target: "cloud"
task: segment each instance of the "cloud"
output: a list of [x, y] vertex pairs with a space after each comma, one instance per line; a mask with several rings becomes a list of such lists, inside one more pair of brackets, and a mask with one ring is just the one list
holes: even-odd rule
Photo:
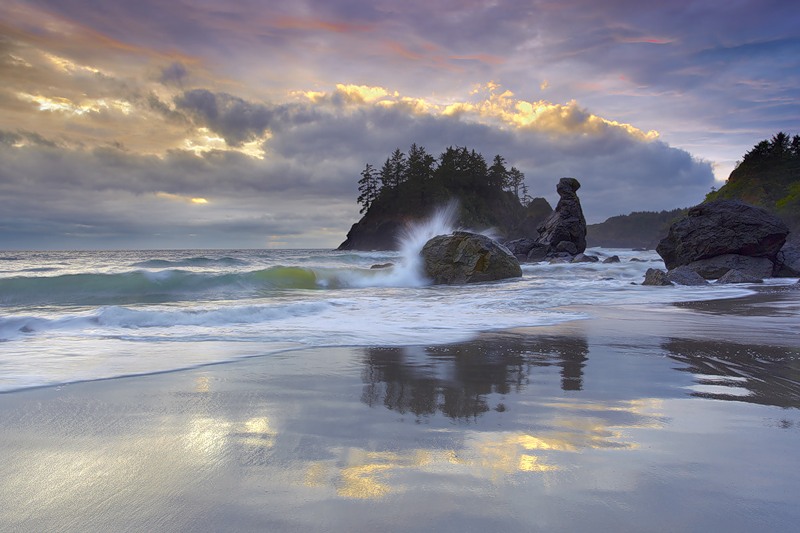
[[[726, 4], [679, 2], [677, 8], [584, 0], [395, 2], [390, 0], [368, 2], [307, 0], [263, 7], [251, 2], [89, 2], [82, 0], [6, 1], [0, 7], [0, 187], [0, 213], [10, 228], [20, 220], [41, 243], [73, 223], [73, 235], [123, 234], [129, 236], [160, 233], [159, 226], [201, 235], [227, 242], [215, 228], [230, 227], [245, 241], [270, 231], [290, 242], [335, 246], [357, 216], [355, 181], [367, 161], [379, 167], [390, 152], [417, 142], [436, 155], [449, 145], [469, 145], [489, 158], [498, 152], [525, 173], [533, 193], [554, 200], [557, 178], [571, 174], [582, 181], [581, 195], [588, 217], [595, 221], [630, 210], [671, 208], [697, 203], [712, 185], [711, 168], [726, 169], [756, 142], [780, 130], [792, 131], [800, 119], [797, 9], [775, 1]], [[1, 247], [13, 233], [10, 229], [0, 236]], [[191, 204], [191, 198], [205, 198], [209, 204]]]
[[163, 69], [162, 69], [159, 81], [165, 84], [175, 84], [182, 87], [184, 79], [188, 76], [188, 71], [184, 65], [180, 62], [173, 62]]
[[187, 112], [199, 121], [224, 137], [228, 144], [235, 146], [241, 146], [244, 142], [253, 140], [263, 136], [274, 116], [275, 110], [269, 106], [247, 102], [241, 98], [225, 93], [214, 93], [205, 89], [195, 89], [185, 92], [174, 100], [177, 108]]
[[[493, 84], [490, 95], [478, 93], [461, 113], [447, 112], [449, 106], [417, 103], [392, 90], [342, 84], [331, 91], [281, 104], [248, 101], [240, 97], [207, 89], [193, 89], [177, 95], [173, 113], [186, 114], [188, 122], [207, 129], [207, 139], [219, 134], [219, 145], [202, 150], [170, 149], [160, 154], [146, 154], [108, 145], [63, 145], [33, 133], [4, 131], [0, 137], [0, 181], [2, 224], [7, 230], [0, 242], [13, 242], [12, 223], [26, 225], [29, 241], [84, 238], [93, 243], [117, 239], [137, 239], [173, 245], [179, 235], [192, 235], [197, 245], [265, 245], [264, 235], [276, 235], [297, 245], [336, 246], [357, 217], [355, 185], [360, 171], [367, 162], [379, 166], [394, 148], [406, 149], [414, 141], [437, 155], [450, 145], [469, 146], [489, 158], [498, 153], [524, 172], [532, 194], [555, 201], [555, 184], [561, 176], [576, 176], [582, 183], [582, 200], [588, 220], [595, 221], [629, 211], [673, 208], [697, 203], [713, 182], [710, 165], [694, 160], [687, 152], [673, 148], [634, 127], [598, 117], [574, 103], [522, 102]], [[263, 156], [253, 157], [236, 149], [255, 139]], [[235, 228], [237, 237], [223, 237], [224, 228]]]

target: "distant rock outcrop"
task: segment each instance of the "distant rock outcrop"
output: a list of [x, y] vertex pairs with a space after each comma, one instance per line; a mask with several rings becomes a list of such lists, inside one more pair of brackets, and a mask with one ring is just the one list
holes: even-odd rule
[[538, 228], [539, 236], [537, 240], [540, 244], [545, 244], [556, 250], [560, 247], [566, 249], [570, 244], [574, 245], [574, 251], [572, 246], [568, 251], [573, 255], [583, 252], [586, 248], [586, 223], [576, 191], [580, 188], [580, 183], [574, 178], [561, 178], [556, 188], [560, 199], [555, 209], [550, 215]]
[[425, 275], [436, 284], [461, 284], [491, 281], [522, 276], [521, 268], [518, 260], [506, 247], [483, 235], [461, 231], [457, 231], [450, 235], [442, 235], [432, 238], [425, 244], [420, 253], [423, 259]]
[[762, 209], [735, 200], [722, 200], [696, 206], [689, 210], [686, 217], [678, 221], [671, 226], [667, 237], [658, 244], [656, 250], [663, 259], [668, 269], [673, 269], [686, 264], [706, 279], [717, 278], [732, 268], [745, 271], [760, 268], [771, 277], [778, 253], [785, 241], [789, 231], [785, 224], [778, 218]]
[[587, 225], [587, 246], [598, 246], [608, 248], [638, 248], [652, 250], [667, 235], [670, 225], [685, 215], [688, 208], [656, 212], [637, 211], [629, 214], [611, 217], [600, 223]]

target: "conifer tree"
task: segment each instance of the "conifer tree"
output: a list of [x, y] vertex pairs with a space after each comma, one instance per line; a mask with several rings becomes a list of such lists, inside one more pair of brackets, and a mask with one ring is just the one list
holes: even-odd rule
[[503, 189], [509, 178], [508, 171], [505, 166], [506, 162], [502, 156], [498, 154], [494, 158], [492, 166], [488, 170], [488, 178], [489, 186], [493, 188], [499, 189]]
[[522, 188], [524, 185], [524, 174], [515, 167], [512, 167], [508, 172], [508, 190], [514, 193], [517, 198], [521, 200], [525, 193], [523, 192]]
[[383, 166], [380, 173], [380, 180], [384, 189], [389, 190], [394, 190], [406, 179], [406, 172], [407, 162], [403, 153], [397, 148], [386, 161]]
[[377, 175], [374, 168], [371, 164], [367, 164], [361, 174], [361, 178], [358, 182], [358, 190], [360, 194], [356, 202], [361, 205], [360, 213], [363, 214], [368, 211], [370, 207], [380, 192]]

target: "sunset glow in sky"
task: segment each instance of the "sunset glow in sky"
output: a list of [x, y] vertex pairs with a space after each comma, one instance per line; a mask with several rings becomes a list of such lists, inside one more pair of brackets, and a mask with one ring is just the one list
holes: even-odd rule
[[783, 0], [662, 2], [565, 0], [503, 1], [298, 0], [294, 2], [177, 0], [173, 1], [3, 0], [0, 9], [0, 249], [79, 248], [336, 247], [358, 216], [356, 182], [366, 162], [379, 167], [391, 151], [418, 143], [437, 156], [449, 145], [473, 147], [489, 160], [498, 152], [524, 173], [532, 195], [555, 201], [555, 184], [562, 175], [579, 178], [585, 214], [590, 223], [631, 211], [671, 209], [697, 204], [755, 143], [780, 131], [800, 134], [800, 4]]

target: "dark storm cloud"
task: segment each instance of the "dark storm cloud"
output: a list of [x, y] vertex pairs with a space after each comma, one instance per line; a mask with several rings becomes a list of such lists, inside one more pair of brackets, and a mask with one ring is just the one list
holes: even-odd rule
[[239, 146], [244, 142], [263, 135], [272, 118], [272, 111], [265, 106], [249, 103], [240, 98], [224, 93], [216, 94], [204, 89], [197, 89], [186, 92], [175, 100], [176, 107], [193, 114], [203, 123], [224, 137], [227, 142], [234, 146]]
[[176, 108], [191, 115], [199, 124], [207, 127], [223, 137], [232, 146], [239, 146], [243, 143], [261, 137], [268, 129], [279, 128], [283, 125], [295, 126], [314, 120], [315, 113], [313, 109], [300, 107], [295, 105], [270, 105], [251, 102], [230, 94], [215, 92], [205, 89], [194, 89], [185, 92], [174, 100]]
[[173, 84], [182, 85], [184, 80], [188, 76], [188, 71], [182, 63], [178, 62], [173, 62], [162, 70], [159, 80], [165, 84]]

